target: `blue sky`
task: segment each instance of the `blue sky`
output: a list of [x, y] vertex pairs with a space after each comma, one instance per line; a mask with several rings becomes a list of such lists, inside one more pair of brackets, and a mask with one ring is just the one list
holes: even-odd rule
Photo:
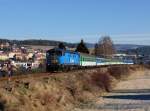
[[101, 36], [109, 35], [115, 43], [119, 43], [150, 44], [150, 0], [0, 0], [0, 38], [17, 39], [42, 39], [57, 40], [61, 40], [69, 42], [79, 42], [82, 37], [86, 42], [91, 42], [93, 43], [98, 41]]

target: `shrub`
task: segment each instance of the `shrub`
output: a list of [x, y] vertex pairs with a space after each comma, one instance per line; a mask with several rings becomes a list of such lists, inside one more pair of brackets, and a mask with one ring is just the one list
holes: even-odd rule
[[46, 72], [45, 65], [41, 65], [43, 66], [39, 66], [38, 68], [28, 69], [24, 68], [26, 67], [19, 67], [16, 71], [15, 70], [13, 74], [16, 75], [29, 74], [39, 73], [43, 73]]
[[55, 100], [54, 96], [50, 94], [47, 92], [45, 94], [41, 95], [41, 99], [40, 97], [41, 101], [41, 104], [44, 105], [50, 104], [54, 102]]
[[35, 97], [38, 101], [39, 99], [40, 104], [44, 106], [50, 104], [56, 103], [56, 99], [53, 94], [52, 94], [49, 92], [43, 92], [41, 93], [37, 93]]
[[129, 74], [129, 67], [127, 66], [113, 66], [108, 68], [108, 72], [109, 72], [111, 76], [115, 77], [117, 79], [121, 79], [121, 77], [122, 77]]
[[75, 85], [75, 81], [67, 80], [66, 83], [66, 88], [75, 99], [75, 95], [77, 92], [77, 86]]
[[100, 88], [101, 88], [108, 92], [111, 90], [111, 85], [112, 79], [110, 75], [108, 74], [110, 73], [104, 72], [106, 73], [102, 72], [99, 71], [93, 74], [91, 80], [92, 78], [92, 84], [93, 84], [99, 87]]

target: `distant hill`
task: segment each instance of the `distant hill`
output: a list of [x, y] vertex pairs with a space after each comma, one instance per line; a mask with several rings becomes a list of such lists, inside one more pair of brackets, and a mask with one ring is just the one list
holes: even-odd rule
[[[116, 44], [114, 45], [116, 49], [116, 50], [120, 50], [124, 51], [130, 49], [136, 49], [142, 47], [146, 46], [145, 45], [141, 45], [127, 44]], [[95, 44], [93, 43], [86, 43], [86, 46], [89, 48], [94, 48]]]
[[[40, 40], [36, 39], [24, 40], [12, 40], [4, 39], [0, 39], [0, 43], [9, 42], [10, 44], [25, 45], [36, 45], [40, 46], [38, 45], [43, 46], [58, 46], [59, 43], [61, 43], [61, 41], [49, 40], [44, 40], [38, 39]], [[127, 44], [115, 44], [115, 48], [119, 51], [122, 50], [120, 51], [132, 50], [136, 49], [141, 53], [146, 52], [144, 51], [148, 52], [149, 50], [149, 48], [150, 46], [139, 45]], [[63, 42], [67, 47], [72, 48], [76, 48], [76, 47], [78, 43], [75, 43]], [[95, 44], [93, 43], [86, 43], [86, 46], [89, 48], [94, 48]]]
[[[4, 39], [0, 39], [0, 43], [2, 43], [9, 42], [10, 44], [25, 45], [36, 45], [40, 46], [38, 45], [43, 46], [59, 46], [57, 45], [63, 41], [48, 40], [42, 40], [38, 39], [40, 40], [35, 39], [23, 40], [12, 40]], [[77, 43], [75, 43], [63, 42], [67, 47], [74, 48], [79, 44]], [[89, 48], [94, 48], [94, 44], [90, 43], [86, 43], [86, 46]]]
[[144, 56], [149, 56], [150, 54], [150, 46], [141, 46], [139, 47], [138, 47], [134, 49], [128, 49], [123, 51], [123, 50], [119, 52], [121, 52], [129, 54], [136, 54]]
[[[146, 46], [145, 45], [141, 45], [127, 44], [116, 44], [114, 45], [116, 49], [116, 50], [120, 50], [125, 51], [131, 49], [136, 49], [142, 47]], [[89, 48], [94, 48], [95, 44], [90, 43], [86, 43], [86, 46]]]
[[[61, 41], [49, 40], [42, 40], [38, 39], [40, 40], [35, 39], [23, 40], [12, 40], [4, 39], [0, 39], [0, 43], [2, 43], [9, 42], [10, 44], [25, 45], [34, 45], [49, 46], [57, 46], [60, 42], [61, 44]], [[67, 46], [70, 47], [74, 47], [77, 45], [73, 43], [62, 42]]]
[[117, 50], [122, 50], [123, 51], [131, 49], [136, 49], [142, 47], [144, 47], [144, 45], [140, 45], [128, 44], [116, 44], [115, 47]]
[[143, 46], [145, 47], [140, 47], [136, 49], [137, 53], [141, 55], [150, 55], [150, 46]]

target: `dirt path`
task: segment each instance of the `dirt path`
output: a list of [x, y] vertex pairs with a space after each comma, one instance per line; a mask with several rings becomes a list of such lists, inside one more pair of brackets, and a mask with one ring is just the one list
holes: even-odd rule
[[142, 72], [139, 72], [135, 74], [134, 74], [130, 77], [124, 81], [120, 82], [113, 91], [106, 96], [105, 96], [98, 98], [96, 102], [83, 105], [79, 108], [74, 109], [74, 111], [150, 111], [150, 71], [146, 71]]

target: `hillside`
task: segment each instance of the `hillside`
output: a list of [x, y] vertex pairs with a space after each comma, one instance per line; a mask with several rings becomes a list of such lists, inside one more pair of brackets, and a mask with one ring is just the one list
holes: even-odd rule
[[143, 46], [145, 47], [140, 47], [136, 49], [137, 53], [141, 55], [150, 55], [150, 46]]
[[11, 84], [5, 84], [7, 83], [1, 81], [0, 84], [0, 110], [5, 111], [69, 111], [80, 104], [87, 103], [95, 98], [99, 97], [103, 92], [110, 91], [114, 86], [117, 82], [119, 80], [121, 80], [121, 78], [126, 77], [132, 73], [130, 72], [136, 71], [136, 69], [140, 70], [140, 67], [134, 66], [130, 67], [124, 66], [117, 66], [119, 67], [114, 67], [95, 69], [82, 70], [74, 71], [66, 73], [59, 73], [51, 75], [50, 75], [46, 77], [33, 78], [29, 76], [26, 78], [15, 81], [12, 81]]
[[136, 49], [142, 47], [144, 47], [144, 45], [140, 45], [128, 44], [115, 44], [115, 48], [118, 50], [122, 50], [123, 51], [131, 49]]

